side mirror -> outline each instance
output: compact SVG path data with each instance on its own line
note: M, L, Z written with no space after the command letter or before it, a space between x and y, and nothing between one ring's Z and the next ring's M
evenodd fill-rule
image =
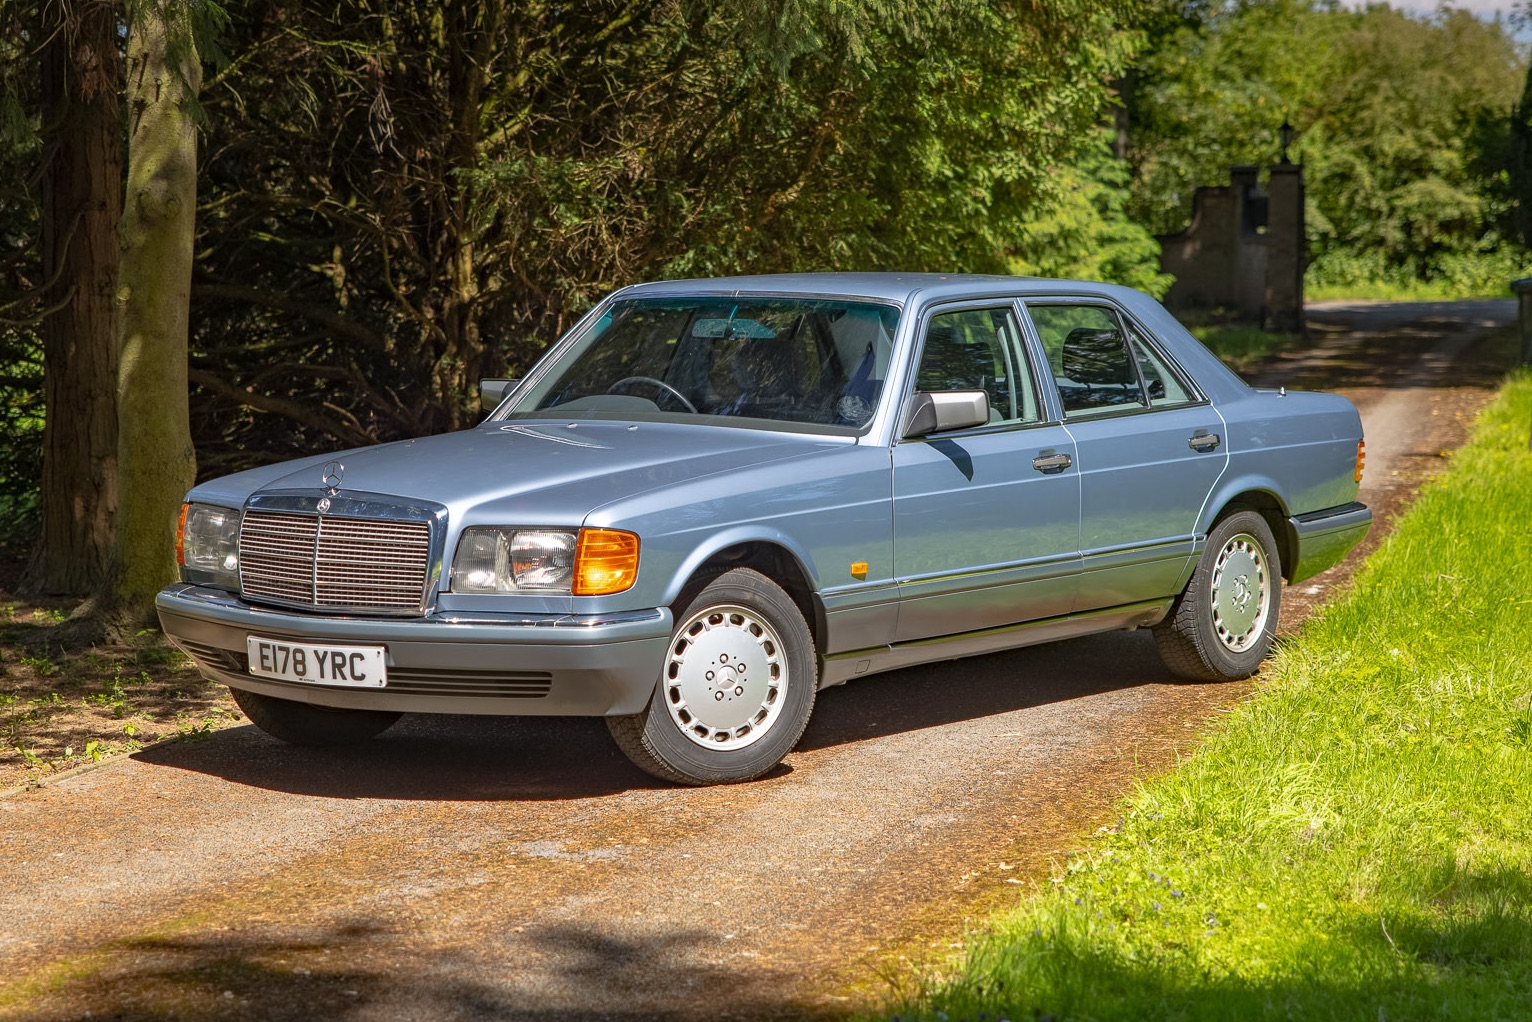
M486 412L492 411L515 387L519 381L515 379L480 379L480 397L482 410Z
M906 409L901 437L907 439L938 433L981 426L989 423L989 406L987 393L981 390L961 391L916 392L911 396Z

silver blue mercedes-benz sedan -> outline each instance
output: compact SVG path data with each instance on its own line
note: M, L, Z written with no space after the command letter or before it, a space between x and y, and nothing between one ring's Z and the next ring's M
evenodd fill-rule
M164 631L267 732L294 744L329 744L373 737L406 712L604 715L617 744L645 771L688 785L751 780L778 765L802 736L819 689L886 670L1106 630L1150 627L1169 672L1193 680L1239 679L1255 672L1272 643L1282 588L1334 565L1367 531L1372 513L1356 501L1364 450L1358 411L1341 396L1254 390L1225 368L1151 297L1119 286L1058 280L907 274L809 274L651 283L619 290L596 307L520 381L483 381L490 414L477 428L259 468L199 485L188 494L178 532L183 578L157 597Z

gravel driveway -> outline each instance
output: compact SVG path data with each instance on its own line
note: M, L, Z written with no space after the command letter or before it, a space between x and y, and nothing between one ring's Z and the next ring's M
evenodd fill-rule
M751 785L699 790L659 786L614 750L599 720L411 717L376 742L339 751L285 748L247 726L152 749L0 802L0 1019L694 1019L835 1016L888 990L888 979L960 947L964 921L1025 891L1091 829L1110 824L1113 799L1190 748L1204 723L1249 693L1250 683L1204 686L1169 684L1147 634L1119 633L884 675L824 692L804 742L782 771ZM1388 517L1440 466L1507 364L1505 346L1476 343L1515 315L1512 302L1323 307L1312 310L1320 350L1270 363L1256 382L1342 390L1359 403L1369 435L1364 499ZM1349 563L1288 593L1284 631L1349 575Z

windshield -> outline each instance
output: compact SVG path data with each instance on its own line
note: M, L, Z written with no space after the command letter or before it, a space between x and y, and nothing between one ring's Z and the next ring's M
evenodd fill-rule
M584 332L508 411L508 418L544 416L553 409L560 417L661 419L672 421L705 418L737 419L741 425L791 423L829 432L858 433L873 416L886 374L899 311L885 305L816 299L707 297L619 300Z

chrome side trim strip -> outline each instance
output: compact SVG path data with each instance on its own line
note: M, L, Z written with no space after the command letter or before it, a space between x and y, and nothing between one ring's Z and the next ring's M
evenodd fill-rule
M1173 597L993 628L840 653L824 658L820 689L843 683L851 678L927 663L989 653L1115 629L1132 629L1154 625L1163 619L1173 603Z

